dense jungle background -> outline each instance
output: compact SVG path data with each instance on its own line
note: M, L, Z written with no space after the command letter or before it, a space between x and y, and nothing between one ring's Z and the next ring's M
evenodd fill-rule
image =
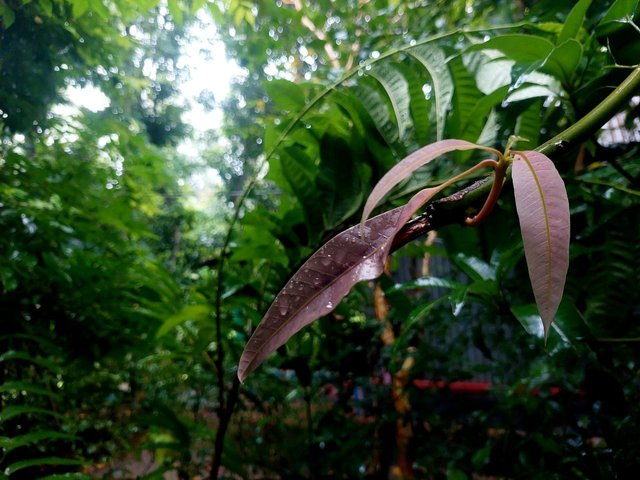
M637 0L422 0L277 0L0 0L0 478L228 478L232 479L357 478L495 479L636 478L640 467L640 221L640 18ZM492 217L475 229L451 224L397 251L381 279L360 284L335 311L304 329L240 385L235 374L241 350L279 289L308 256L334 234L358 221L365 198L382 174L413 150L442 138L459 138L503 149L510 134L526 138L517 147L531 150L592 112L626 78L631 83L608 118L558 146L551 156L567 185L571 210L571 261L565 294L546 347L527 275L513 199L508 184ZM411 192L461 171L479 159L459 151L425 169L395 191L383 208L402 204ZM205 85L229 70L235 72L227 95L186 87L198 71L184 59L187 48L207 57L223 46L227 57L202 81ZM188 121L193 111L218 115L218 122ZM102 107L82 106L91 95L102 98Z

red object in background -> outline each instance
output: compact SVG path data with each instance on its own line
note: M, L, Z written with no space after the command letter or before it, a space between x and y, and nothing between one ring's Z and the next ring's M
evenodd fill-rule
M459 393L467 393L474 394L487 393L494 385L490 382L464 381L456 381L449 383L442 380L413 379L414 386L422 390L431 388L434 389L446 389L452 392ZM560 387L551 387L549 388L551 395L557 395L560 391ZM530 392L534 397L540 394L540 388L536 388Z

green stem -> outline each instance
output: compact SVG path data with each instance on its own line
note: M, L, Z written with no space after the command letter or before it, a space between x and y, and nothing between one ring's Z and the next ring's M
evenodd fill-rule
M605 123L618 112L640 86L640 67L636 67L618 87L598 105L574 124L562 132L538 147L535 150L548 156L554 153L559 149L564 149L569 144L573 144L583 140L596 131Z
M640 67L636 67L617 88L587 114L571 126L535 149L535 150L548 156L565 149L571 145L583 140L594 133L623 107L640 87ZM480 197L488 194L492 187L491 178L487 178L484 183L465 195L463 208L476 203ZM511 176L507 171L507 177Z
M493 175L449 196L431 203L424 214L407 223L398 233L394 239L391 251L396 250L407 243L431 230L447 225L464 222L468 217L467 213L470 208L474 208L493 191ZM535 150L548 156L586 138L595 132L624 106L640 86L640 67L636 67L624 81L608 96L590 112L570 127L535 149ZM505 171L505 180L510 179L511 167Z

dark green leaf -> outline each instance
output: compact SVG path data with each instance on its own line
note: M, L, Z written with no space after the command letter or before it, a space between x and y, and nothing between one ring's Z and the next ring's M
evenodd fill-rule
M290 81L282 79L276 79L263 83L268 96L275 102L276 106L284 110L296 112L302 109L305 104L305 100L304 93L300 85Z
M393 64L402 74L408 83L410 100L410 111L414 129L415 138L419 145L424 145L429 142L430 122L430 103L425 97L423 90L424 82L414 70L401 63Z
M529 63L543 60L550 54L554 47L553 43L539 36L519 34L508 34L495 37L483 43L472 47L472 50L481 50L494 49L500 51L509 58L519 63Z
M409 53L419 61L428 72L432 83L436 116L436 124L437 140L443 140L446 117L450 107L454 89L452 79L446 62L446 58L442 50L431 45L423 45L410 50Z
M539 99L531 103L518 117L515 129L515 134L520 137L526 139L526 141L518 141L518 148L523 150L528 149L532 149L539 145L540 141L540 131L542 127L542 103Z
M556 77L565 83L568 83L580 62L582 55L582 47L580 43L575 40L571 39L553 49L549 56L544 61L539 69Z
M24 405L8 405L0 413L0 424L15 417L23 415L36 415L51 416L61 420L65 417L51 410L42 408Z
M41 458L31 459L16 462L10 465L5 470L6 475L12 475L18 471L22 470L29 467L49 465L64 466L77 466L82 465L86 462L80 460L57 457L45 457Z
M357 87L352 91L355 95L362 103L373 120L378 130L382 135L388 144L392 144L397 138L397 129L395 125L391 120L390 115L390 104L388 107L387 102L379 90L375 86L362 82L363 84Z
M559 35L556 43L559 45L563 44L567 40L576 38L584 22L587 10L591 4L592 0L580 0L572 9L569 14Z
M190 305L184 307L177 313L167 318L158 330L156 334L158 338L164 335L186 321L191 320L198 322L203 321L209 316L211 309L210 305Z
M392 110L396 120L398 130L397 139L402 140L407 129L411 127L410 100L408 82L400 72L394 67L390 65L383 65L375 68L367 73L375 78L381 85L384 89L392 106Z
M611 34L625 24L627 24L632 21L638 14L640 10L639 8L640 0L616 0L601 20L596 30L597 34L601 36Z

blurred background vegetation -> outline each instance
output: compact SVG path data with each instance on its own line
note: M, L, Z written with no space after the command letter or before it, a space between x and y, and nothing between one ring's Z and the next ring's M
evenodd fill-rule
M0 477L5 478L532 478L636 478L640 463L640 289L640 96L631 97L617 117L580 144L563 146L553 159L568 185L572 218L571 264L565 298L545 348L529 284L512 199L506 194L490 219L478 228L447 227L399 251L384 278L358 286L333 313L302 331L240 386L234 373L241 350L276 293L305 258L334 233L356 222L364 199L377 179L404 155L439 138L460 138L502 148L510 134L525 136L531 149L583 117L630 73L640 54L637 0L396 1L392 0L247 1L243 0L0 0ZM184 61L187 48L211 56L211 41L224 46L227 57L204 81L237 71L228 95L218 99L210 87L184 93L198 66ZM473 163L469 154L456 154L403 185L386 205L400 204L408 193ZM78 106L89 96L104 98L100 108ZM218 122L186 120L218 114Z

